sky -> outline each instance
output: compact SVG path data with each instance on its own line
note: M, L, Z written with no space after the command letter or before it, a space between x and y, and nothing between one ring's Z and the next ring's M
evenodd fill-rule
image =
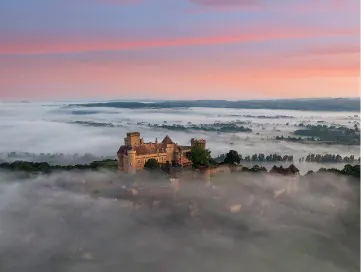
M358 0L31 0L1 0L0 5L0 100L15 99L177 99L262 99L312 97L359 97L360 53L360 4Z

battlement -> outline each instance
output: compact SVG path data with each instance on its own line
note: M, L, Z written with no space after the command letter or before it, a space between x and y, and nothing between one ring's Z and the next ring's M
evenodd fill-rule
M141 139L140 138L140 133L138 132L129 132L131 133L127 133L127 137L124 140L124 144L128 146L132 146L132 147L136 145L140 145L143 140Z
M202 139L200 139L192 138L191 141L191 145L192 147L197 146L201 147L202 148L206 148L206 140Z
M140 137L140 132L129 132L128 134L127 132L127 137L138 136Z

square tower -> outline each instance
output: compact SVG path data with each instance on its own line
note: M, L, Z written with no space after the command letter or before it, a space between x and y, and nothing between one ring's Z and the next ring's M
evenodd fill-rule
M130 146L134 146L139 145L141 144L140 133L138 132L129 132L131 133L127 133L127 136L125 140L125 145Z
M206 140L202 139L198 139L192 138L191 141L191 145L192 147L196 146L200 147L204 149L206 148Z

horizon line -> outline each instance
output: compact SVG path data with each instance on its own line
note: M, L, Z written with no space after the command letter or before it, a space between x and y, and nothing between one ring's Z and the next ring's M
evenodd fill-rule
M76 101L93 102L105 103L112 102L155 102L178 101L226 101L230 102L245 101L259 101L292 100L310 100L333 99L360 99L360 97L297 97L293 98L264 98L242 99L183 99L182 98L176 99L161 99L139 98L114 98L108 99L94 98L60 99L0 99L0 103L21 103L42 102L78 102Z

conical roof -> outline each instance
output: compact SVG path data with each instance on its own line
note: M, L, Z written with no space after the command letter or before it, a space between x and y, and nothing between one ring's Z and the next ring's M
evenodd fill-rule
M174 144L174 143L167 134L163 140L162 139L162 144Z

